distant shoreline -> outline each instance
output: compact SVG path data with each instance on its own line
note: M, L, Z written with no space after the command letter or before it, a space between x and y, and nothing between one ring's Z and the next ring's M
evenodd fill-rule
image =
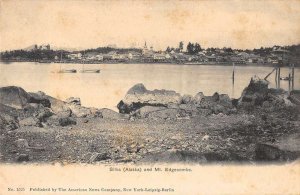
M15 63L22 62L20 63L27 62L43 64L61 63L64 64L134 64L153 65L157 64L162 65L176 65L195 66L212 66L210 65L219 66L232 66L232 63L224 63L212 62L206 63L198 62L200 63L194 62L187 62L183 63L171 62L132 62L134 61L129 62L125 62L107 61L101 61L103 62L97 61L84 62L80 61L65 61L61 62L57 61L41 62L37 61L26 61L28 60L21 61L23 60L18 61L14 60L15 61L6 61L0 60L0 63L7 64L11 63ZM273 67L277 66L277 64L265 63L266 64L248 63L242 63L244 64L239 63L235 63L235 66L258 67ZM295 68L300 68L297 66L295 66ZM289 67L287 66L280 66L283 67Z

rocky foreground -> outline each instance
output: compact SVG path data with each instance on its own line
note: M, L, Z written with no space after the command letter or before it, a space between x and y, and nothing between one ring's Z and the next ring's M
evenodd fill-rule
M87 108L82 106L79 98L70 98L64 101L51 97L42 92L32 93L27 92L21 88L12 86L0 88L0 161L9 163L26 162L50 163L54 162L71 163L132 163L177 162L181 163L240 162L287 162L297 160L300 155L300 122L299 118L300 106L300 91L294 91L289 94L281 89L269 89L266 81L253 77L239 99L230 99L228 95L215 93L211 96L206 96L200 92L194 96L186 95L182 96L174 91L162 90L148 91L143 84L138 84L132 87L118 105L119 113L106 109Z

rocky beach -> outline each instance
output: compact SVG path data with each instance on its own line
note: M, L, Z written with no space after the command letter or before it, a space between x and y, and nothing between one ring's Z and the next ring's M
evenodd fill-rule
M240 98L232 99L226 94L215 93L211 96L207 96L200 92L195 95L182 95L174 91L164 90L149 90L142 84L137 84L131 88L117 106L120 113L104 108L90 108L82 106L79 97L72 97L63 101L50 96L42 92L31 93L17 86L0 87L0 162L5 163L94 163L107 164L130 163L136 164L143 163L194 163L198 164L215 163L251 163L274 162L290 162L298 159L300 155L300 120L299 115L300 109L300 92L295 90L289 93L281 89L268 88L268 82L254 76L244 90Z

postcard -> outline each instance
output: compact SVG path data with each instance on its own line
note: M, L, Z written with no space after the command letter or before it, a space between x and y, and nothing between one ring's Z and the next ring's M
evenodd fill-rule
M184 194L300 194L300 40L300 1L295 0L285 1L274 0L258 1L229 0L225 1L191 0L182 1L144 0L140 1L130 0L70 0L66 1L50 0L39 1L31 0L0 0L0 195L47 194Z

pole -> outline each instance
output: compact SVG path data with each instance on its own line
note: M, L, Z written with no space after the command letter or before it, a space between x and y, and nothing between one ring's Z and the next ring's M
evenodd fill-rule
M278 89L278 67L276 67L275 78L276 89L277 87Z
M292 90L294 90L294 66L296 65L292 64Z
M291 89L291 63L289 66L289 73L288 77L289 87L289 91L288 91L290 95Z
M280 78L280 73L281 71L279 66L278 71L278 79L277 77L278 83L278 88L280 88L280 80L281 76Z
M235 63L233 63L233 68L232 77L232 81L234 85L235 75Z
M268 80L266 79L277 69L275 68L264 78L264 80Z

